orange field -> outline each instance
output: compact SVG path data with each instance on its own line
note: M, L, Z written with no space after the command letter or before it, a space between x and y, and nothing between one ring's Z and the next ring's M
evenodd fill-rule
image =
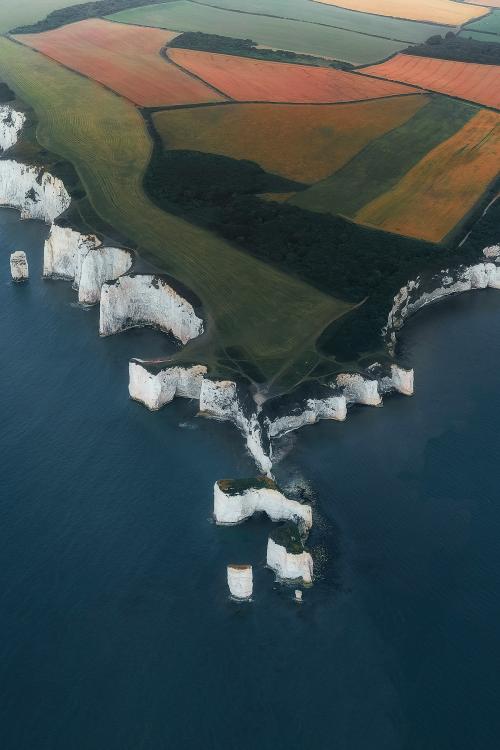
M403 82L491 107L500 108L500 66L458 62L403 54L399 54L385 63L360 69L360 73L391 80Z
M413 2L406 0L315 0L318 2L372 14L418 21L426 21L444 25L459 26L474 18L480 17L488 12L487 8L482 9L475 5L471 5L453 0L418 0Z
M180 109L157 112L153 116L155 126L166 149L187 149L254 161L267 171L297 181L311 183L322 180L340 168L372 140L409 120L428 100L427 96L415 95L348 104L322 106L275 104L234 104L192 109Z
M176 105L217 101L224 98L199 81L182 72L160 55L161 48L178 34L166 30L124 25L103 20L90 19L39 34L19 35L15 39L39 51L69 68L97 81L141 106Z
M168 52L169 58L178 65L202 79L236 101L300 103L329 103L355 101L405 94L413 94L415 91L403 85L369 79L354 74L333 69L259 60L191 50L171 48Z
M364 206L355 216L355 220L385 230L436 242L441 241L464 217L474 206L497 175L500 156L500 114L482 109L462 128L453 136L432 150L414 167L406 174L394 188Z

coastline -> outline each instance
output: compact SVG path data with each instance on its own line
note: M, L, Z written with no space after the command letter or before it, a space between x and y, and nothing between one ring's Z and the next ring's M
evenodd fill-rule
M397 335L408 318L420 309L447 296L475 289L500 288L500 247L483 249L483 260L471 265L443 270L427 279L419 277L407 283L396 295L381 336L390 355L386 364L375 362L361 371L345 372L316 384L310 383L286 395L267 399L260 394L255 394L247 383L219 379L200 361L188 366L176 360L142 360L134 358L129 361L129 396L154 411L180 397L199 400L199 415L233 423L240 432L260 474L272 477L274 443L285 434L321 420L345 421L349 407L356 405L381 406L385 396L394 392L406 395L413 395L413 371L400 367L395 359ZM134 271L137 258L130 249L106 246L97 235L85 235L68 225L64 218L72 200L62 181L41 168L4 158L0 158L0 193L2 204L21 210L21 218L41 219L52 227L44 251L44 278L71 280L81 304L99 304L101 312L100 335L108 335L128 328L150 326L173 334L182 345L203 333L204 311L196 308L161 274L143 274ZM6 152L17 139L22 129L20 114L10 107L12 114L5 119L0 144ZM110 302L108 293L118 289L117 296Z

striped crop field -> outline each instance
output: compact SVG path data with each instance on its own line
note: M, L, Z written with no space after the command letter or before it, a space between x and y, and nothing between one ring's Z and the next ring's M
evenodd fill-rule
M315 1L338 6L352 10L379 15L410 20L441 24L452 26L458 26L487 14L489 9L483 7L453 0L418 0L418 2L409 2L405 0L315 0Z
M381 64L360 69L359 73L388 80L402 82L430 90L487 106L500 109L500 66L443 60L433 58L399 54L393 58Z
M256 44L274 49L281 49L359 64L368 64L384 59L406 47L406 35L401 38L387 34L385 38L357 33L352 30L305 22L291 18L278 18L271 15L257 15L239 12L183 0L125 10L108 16L113 20L124 23L166 28L179 31L201 32L231 37L252 39Z
M322 180L338 170L364 148L368 142L400 126L428 103L425 96L415 95L348 104L319 106L309 105L261 104L234 104L193 109L180 109L156 112L153 116L154 124L166 149L192 150L256 162L266 171L300 182L313 183Z
M387 17L354 11L334 5L328 5L308 0L272 0L271 4L268 0L198 0L201 4L236 11L247 14L264 15L288 19L293 19L322 26L330 26L333 40L333 29L338 28L369 36L377 36L399 41L422 42L437 33L445 34L450 28L437 25ZM361 44L362 40L358 38L354 42ZM368 39L364 41L365 46L370 43Z
M42 33L19 35L15 38L23 44L33 48L56 61L102 84L139 105L152 107L166 105L175 105L221 101L224 97L199 81L181 71L159 54L167 42L172 40L178 34L165 30L134 27L97 19L90 19Z
M375 133L366 146L335 173L293 197L290 202L305 209L322 213L341 214L353 219L364 206L390 190L432 149L459 131L478 111L476 106L435 95L425 98L425 105L417 110L406 122L378 137Z
M500 114L482 109L453 136L429 152L394 188L363 207L354 218L359 222L382 229L436 242L443 240L475 205L493 180L497 177L500 157Z
M326 325L348 311L352 306L258 260L208 231L162 211L148 200L143 190L143 178L152 153L152 144L142 116L130 102L38 53L5 38L0 38L0 56L2 60L2 77L21 99L33 107L39 121L37 138L44 147L70 161L76 168L94 209L102 219L136 244L139 252L193 290L203 302L209 319L209 336L193 342L197 355L216 367L220 352L233 345L244 351L248 360L268 378L283 377L287 371L300 378L317 360L314 342Z
M407 94L414 94L415 90L398 83L382 82L378 80L331 68L324 68L277 62L272 62L186 49L170 48L167 55L175 64L204 81L235 101L251 101L297 103L330 103L365 100Z

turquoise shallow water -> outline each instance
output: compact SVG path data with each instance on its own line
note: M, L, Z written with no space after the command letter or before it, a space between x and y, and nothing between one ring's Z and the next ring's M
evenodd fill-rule
M254 473L232 426L195 418L193 405L180 401L154 415L127 399L127 357L166 354L173 346L161 334L135 330L107 340L97 336L97 310L79 310L69 284L40 280L44 226L19 220L15 212L0 209L0 330L3 356L0 371L0 745L3 750L158 750L162 748L366 750L465 750L496 747L499 734L500 497L498 492L500 328L500 294L490 291L463 296L417 316L404 333L403 356L416 367L416 397L388 399L383 409L354 409L345 425L324 423L301 431L283 443L278 479L309 482L317 519L311 542L321 577L299 607L263 566L269 523L261 519L228 530L211 523L212 485L216 478ZM239 606L226 598L225 566L229 561L255 564L255 600ZM8 255L16 247L28 250L32 278L27 286L15 286L9 282Z

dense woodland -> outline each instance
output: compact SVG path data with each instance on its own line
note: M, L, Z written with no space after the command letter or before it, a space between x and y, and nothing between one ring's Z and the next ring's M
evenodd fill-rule
M444 38L440 35L431 36L425 43L407 48L402 53L455 61L496 65L500 65L500 43L479 41L465 36L457 36L452 32L448 32ZM462 33L466 34L466 27Z
M290 181L265 173L257 164L189 151L164 152L157 138L153 159L144 180L145 191L159 207L209 229L262 260L270 263L312 284L321 290L348 301L363 304L325 332L320 342L323 349L344 361L355 360L362 352L380 345L379 332L384 323L394 294L407 281L426 269L436 271L445 265L476 256L488 230L477 229L460 251L360 226L341 217L317 214L287 204L260 199L256 193L287 192L292 189ZM479 231L483 234L480 240L474 239ZM488 213L483 222L489 223Z
M349 63L329 60L324 58L282 50L276 50L258 47L253 40L208 34L201 32L187 32L180 35L170 42L168 46L210 52L215 52L243 57L248 57L270 61L286 62L313 65L319 67L333 67L339 69L348 70L355 67Z

